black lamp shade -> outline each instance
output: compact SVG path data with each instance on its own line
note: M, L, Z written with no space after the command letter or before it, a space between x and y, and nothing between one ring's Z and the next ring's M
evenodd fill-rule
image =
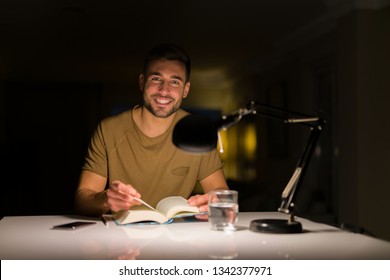
M218 137L218 132L214 122L209 118L204 116L198 115L187 115L178 122L174 128L173 133L172 140L175 146L185 151L196 153L203 153L208 152L216 148Z

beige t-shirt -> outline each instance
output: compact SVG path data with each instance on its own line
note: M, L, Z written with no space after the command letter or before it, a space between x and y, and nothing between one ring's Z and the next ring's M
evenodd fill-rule
M171 127L162 135L151 138L142 133L133 120L132 109L118 115L107 118L99 124L91 140L83 168L108 178L109 183L115 180L119 180L136 188L144 201L154 206L163 198L174 195L189 197L197 181L205 178L222 167L221 160L217 150L203 154L188 153L175 147L172 141L172 133L175 123L189 113L182 110L178 111Z

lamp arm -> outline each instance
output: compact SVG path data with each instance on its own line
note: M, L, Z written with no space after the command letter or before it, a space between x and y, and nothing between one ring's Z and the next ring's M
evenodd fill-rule
M301 186L305 174L311 158L313 154L323 127L323 123L320 118L320 122L315 126L311 127L311 131L310 136L302 154L298 161L296 168L294 172L284 190L281 197L282 201L278 211L281 212L293 215L295 198Z
M322 121L319 117L315 116L308 115L292 111L283 109L276 107L259 103L255 101L249 101L247 107L247 111L260 116L267 118L279 120L285 123L290 124L299 124L311 127L315 126Z
M216 123L216 127L218 130L225 130L230 127L240 122L243 117L247 115L252 114L260 116L267 118L279 120L289 124L300 124L305 125L311 127L316 124L320 121L320 117L306 115L299 113L282 109L272 106L259 103L252 100L247 103L245 107L240 108L234 112L226 115L222 115L221 119Z
M326 120L316 116L311 116L275 107L258 103L254 101L250 101L246 108L249 108L251 113L268 118L280 120L287 124L298 124L308 126L311 130L311 132L307 143L299 159L296 167L290 179L282 193L281 200L282 198L281 204L277 211L288 214L291 214L290 220L293 221L294 217L294 206L295 198L300 188L309 163L314 151Z

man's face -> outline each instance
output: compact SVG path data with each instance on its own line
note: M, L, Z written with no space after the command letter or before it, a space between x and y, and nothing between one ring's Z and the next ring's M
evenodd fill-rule
M178 61L162 60L158 60L151 63L147 75L141 74L139 78L139 84L140 88L143 92L144 106L155 116L161 118L165 118L170 116L180 108L182 101L188 94L190 87L190 82L186 81L186 73L184 64Z

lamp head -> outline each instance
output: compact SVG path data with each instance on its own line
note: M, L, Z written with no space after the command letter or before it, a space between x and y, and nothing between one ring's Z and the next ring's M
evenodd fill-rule
M216 148L217 144L218 137L217 133L218 131L216 127L214 122L210 119L204 116L196 115L187 115L178 122L174 128L173 132L172 141L174 145L183 150L188 152L197 153L205 153L211 151Z

